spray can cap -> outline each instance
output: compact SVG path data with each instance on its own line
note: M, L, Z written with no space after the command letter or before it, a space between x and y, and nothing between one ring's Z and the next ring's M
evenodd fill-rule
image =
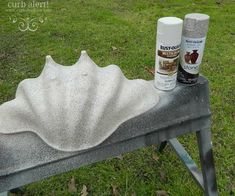
M199 38L204 37L206 36L208 29L209 20L209 16L205 14L196 13L193 13L185 15L184 23L183 28L183 35L187 37L195 38Z
M183 20L179 18L175 17L163 17L159 19L157 23L157 33L158 39L160 39L164 44L168 44L172 45L174 44L178 44L181 42L182 28L183 24Z

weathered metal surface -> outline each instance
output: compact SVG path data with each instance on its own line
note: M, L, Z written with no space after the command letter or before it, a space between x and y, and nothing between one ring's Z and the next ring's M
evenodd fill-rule
M207 80L201 76L197 84L193 85L188 85L178 84L174 90L169 92L159 92L160 96L160 102L153 108L147 112L129 120L120 125L116 131L107 139L101 144L91 149L75 152L64 152L53 149L45 143L35 134L28 132L11 135L0 134L0 192L12 189L50 176L68 171L79 167L88 164L95 162L146 146L159 143L176 137L183 134L209 128L210 124L209 93Z

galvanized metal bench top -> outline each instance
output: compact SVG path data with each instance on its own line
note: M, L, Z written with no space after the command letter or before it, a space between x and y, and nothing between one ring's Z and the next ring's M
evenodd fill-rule
M80 166L92 163L143 147L154 144L160 144L159 150L162 151L168 141L195 179L204 191L206 195L217 195L216 179L215 174L211 143L210 118L211 114L209 104L209 94L208 81L202 76L200 76L197 84L193 85L189 85L177 84L176 88L172 91L167 92L159 91L161 102L147 112L133 118L121 124L115 132L101 144L91 149L75 152L65 152L56 150L47 145L42 139L32 132L27 132L10 135L0 134L0 192L6 191L61 173L80 167ZM196 132L198 141L202 170L202 175L190 157L175 137L192 132Z

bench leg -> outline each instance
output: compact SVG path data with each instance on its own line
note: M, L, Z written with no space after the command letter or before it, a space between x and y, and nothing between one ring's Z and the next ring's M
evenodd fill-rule
M200 160L201 163L202 173L198 170L196 165L193 160L184 148L176 138L170 139L168 142L177 155L179 157L194 179L203 190L206 196L217 196L218 194L216 182L215 168L214 163L212 150L211 139L211 133L210 129L204 129L196 132L198 144ZM160 152L164 149L166 143L160 143L162 144L158 148Z
M157 147L157 151L161 153L162 153L167 144L167 141L163 141L165 142L161 142L159 146Z
M207 129L205 129L197 131L196 136L197 134L197 139L198 143L199 151L201 165L203 178L204 183L205 195L208 196L216 196L218 195L217 188L216 179L214 162L212 149L211 140L211 132L209 128Z
M193 178L199 186L204 192L204 188L203 177L201 173L197 167L197 166L191 157L185 149L181 144L175 137L174 139L170 139L169 142L170 145L175 152L176 154L180 159L186 168L192 176Z
M1 194L0 192L0 196L8 196L8 192L2 192Z

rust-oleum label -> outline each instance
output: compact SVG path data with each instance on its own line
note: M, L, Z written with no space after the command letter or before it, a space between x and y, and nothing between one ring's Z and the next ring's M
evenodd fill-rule
M174 88L175 86L177 74L177 68L179 60L180 45L168 46L164 45L160 43L158 47L157 45L156 62L155 81L155 86L160 89L165 90L170 90Z
M188 73L193 74L198 74L199 72L199 67L201 63L203 55L203 51L204 51L206 37L202 38L188 38L183 36L182 39L181 45L180 60L180 64L182 69Z

